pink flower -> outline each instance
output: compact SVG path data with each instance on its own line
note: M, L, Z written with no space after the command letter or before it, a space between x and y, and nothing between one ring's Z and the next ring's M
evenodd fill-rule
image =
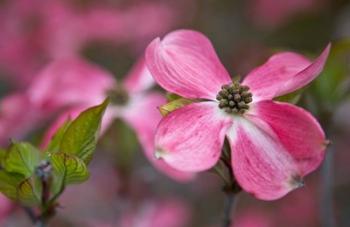
M187 226L189 221L189 210L187 206L182 202L177 200L171 199L160 201L148 201L143 204L140 208L127 214L122 216L119 226L124 227L179 227Z
M1 4L0 13L0 27L1 31L0 42L0 69L6 73L0 74L8 76L17 87L25 86L41 67L45 65L50 61L62 58L78 56L91 42L107 42L117 46L130 44L131 52L139 52L149 40L155 36L165 32L180 20L179 14L180 10L167 4L154 3L150 2L137 4L131 4L127 7L122 9L105 5L99 2L84 7L80 7L71 2L52 0L48 1L34 0L18 0L14 1L7 1ZM142 21L142 26L138 25Z
M303 190L299 190L277 201L272 204L268 203L253 203L248 205L247 197L241 199L239 204L245 204L245 206L239 208L232 218L233 222L232 227L278 227L283 226L283 227L306 226L320 226L319 220L318 202L319 200L317 190L319 184L312 180L308 182L308 186Z
M19 93L15 93L3 98L0 102L0 144L5 144L9 142L11 138L20 138L31 130L35 124L40 118L40 114L38 109L34 107L28 97L24 94Z
M156 168L173 178L181 181L188 180L193 174L181 172L174 169L169 166L164 162L158 162L153 154L154 146L154 136L157 125L161 118L160 112L156 108L166 102L161 93L149 91L149 89L154 83L142 59L131 71L124 82L120 84L116 82L111 74L97 66L84 61L80 59L69 59L54 62L43 71L36 79L30 88L28 93L33 103L39 106L45 106L49 109L56 109L66 107L67 109L58 119L48 131L43 144L45 146L56 130L67 118L68 116L75 117L84 109L99 103L108 95L110 95L112 102L107 110L102 123L102 131L109 127L114 118L120 118L130 125L136 132L140 143L143 146L146 157L153 163Z
M233 222L234 223L230 226L233 227L269 227L273 226L272 222L271 217L264 212L260 210L252 209L247 209L246 211L237 215L236 215L232 218Z
M84 10L74 10L74 7L58 2L54 2L54 4L47 4L45 12L43 16L45 20L41 32L46 35L47 42L46 48L52 58L73 56L80 52L89 42L96 41L108 41L117 45L124 44L132 44L136 45L143 44L153 38L155 34L161 33L167 30L176 23L176 12L168 6L163 4L144 3L136 5L132 5L124 9L103 6L102 4L97 4ZM140 20L145 22L142 26L138 26ZM160 24L159 18L164 18Z
M14 207L14 205L8 198L1 194L0 195L0 224L2 224L4 223L6 219L9 215Z
M53 62L43 69L34 79L32 83L27 90L27 94L31 101L42 108L49 109L56 111L60 108L80 105L86 107L87 105L96 104L104 100L107 90L113 87L115 82L112 75L108 72L102 69L96 65L90 64L78 58L68 58Z
M329 53L330 44L315 61L311 62L303 56L290 52L279 53L273 56L263 65L251 71L241 83L232 81L229 75L219 60L211 43L203 34L194 31L180 30L168 34L163 40L155 39L148 47L146 51L147 66L157 83L168 91L190 99L196 99L197 101L174 111L161 120L157 130L155 138L156 154L172 167L179 170L191 172L196 172L210 169L214 166L220 157L223 144L225 137L229 140L231 148L232 166L235 177L244 190L255 195L258 199L269 200L278 199L292 190L301 186L303 177L316 169L323 160L326 143L324 132L316 120L310 113L294 105L273 101L274 97L281 96L296 90L306 85L316 77L321 71Z
M14 93L2 99L0 103L0 144L6 144L10 138L20 138L24 136L34 129L40 127L57 113L73 106L76 108L78 113L91 104L93 105L102 102L105 97L105 90L113 86L114 80L108 73L96 66L87 67L84 62L74 59L69 59L55 62L44 69L27 88L26 90Z
M275 27L285 23L294 16L303 13L317 10L321 6L325 3L325 0L286 0L282 1L276 0L249 0L248 3L249 16L253 19L256 24L265 27Z

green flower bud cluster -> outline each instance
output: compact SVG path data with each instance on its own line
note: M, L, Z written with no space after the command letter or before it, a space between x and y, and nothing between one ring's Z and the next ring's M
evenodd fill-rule
M243 114L249 109L249 105L248 104L252 102L252 95L249 91L249 87L247 86L241 85L237 82L233 82L233 83L227 85L223 85L222 88L216 97L216 98L219 102L219 108L224 110L227 113L239 114Z

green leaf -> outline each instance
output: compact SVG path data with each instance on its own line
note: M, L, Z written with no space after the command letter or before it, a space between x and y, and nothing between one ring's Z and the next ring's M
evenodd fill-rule
M83 161L73 155L68 154L61 152L60 152L53 154L51 157L51 162L54 172L55 170L58 174L63 176L64 182L66 184L80 183L86 181L89 177L89 173L87 167Z
M301 89L297 90L291 93L281 96L278 97L274 99L274 100L282 102L286 102L294 104L297 104L301 98L303 93L304 89Z
M21 202L23 204L29 205L38 204L41 202L41 193L42 187L37 177L33 176L33 177L26 179L19 183L17 187L17 200Z
M53 136L51 140L46 149L46 152L53 153L55 153L59 151L60 149L62 139L65 133L72 122L70 119L67 119L64 123L56 132Z
M349 93L350 89L349 84L349 78L350 70L349 66L350 50L350 39L337 42L333 44L330 54L324 69L320 76L312 83L310 90L315 98L317 103L325 108L331 109L345 98L347 93Z
M41 188L39 184L39 188L35 177L28 178L24 178L23 175L16 173L8 173L2 170L0 173L0 191L11 200L27 205L32 205L40 203L40 196ZM35 187L32 186L35 185Z
M0 148L0 161L2 164L2 160L6 157L7 152L6 149Z
M6 171L2 170L0 172L0 191L5 195L12 200L17 200L17 187L20 183L22 181L26 178L23 177L23 175L15 173L7 173Z
M87 164L90 162L97 143L99 130L101 123L102 118L105 111L108 105L109 101L107 98L102 104L88 109L80 114L69 126L63 136L61 142L60 151L77 156L81 159Z
M35 168L36 168L40 161L40 151L29 143L19 143L13 142L8 150L6 155L3 160L3 164L2 162L3 167L7 172L14 173L22 174L23 176L27 178L31 176L34 172Z
M166 98L168 102L170 102L181 98L184 98L174 93L166 93Z
M159 110L163 117L167 115L173 111L177 109L192 103L195 101L183 98L179 98L179 99L174 100L170 102L159 107Z
M61 193L64 189L67 184L81 183L85 181L89 178L89 173L86 165L84 161L73 155L67 154L62 152L58 152L51 155L51 162L53 170L53 180L52 191L55 196Z

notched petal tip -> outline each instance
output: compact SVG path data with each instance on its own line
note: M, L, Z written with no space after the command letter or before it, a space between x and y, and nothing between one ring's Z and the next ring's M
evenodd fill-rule
M165 155L165 151L164 150L160 148L156 148L156 149L154 153L155 158L159 160L162 159L163 159L164 155Z
M154 38L151 42L151 44L160 43L161 42L161 38L159 37Z
M154 55L155 50L157 50L157 49L161 44L161 38L159 37L157 37L153 39L148 46L145 51L145 59L146 65L151 61L147 60L150 59L154 56L151 55Z
M331 145L332 145L332 141L327 139L325 140L324 140L322 144L324 148L326 148Z
M332 46L332 44L333 43L329 42L323 52L328 54L329 53Z
M289 182L289 186L293 189L297 189L303 187L305 184L303 178L299 175L295 175L293 176L292 176L290 181Z

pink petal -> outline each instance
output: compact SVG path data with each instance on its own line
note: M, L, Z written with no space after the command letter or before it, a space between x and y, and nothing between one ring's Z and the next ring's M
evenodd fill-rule
M3 98L0 103L0 144L3 145L8 143L11 138L15 138L20 139L36 126L37 128L39 123L47 118L46 114L40 111L28 98L25 94L17 93L10 95Z
M64 106L79 104L85 104L91 106L102 101L106 96L106 91L114 86L115 82L112 75L96 65L86 62L80 59L65 59L55 61L45 68L35 79L28 92L32 101L33 102L46 108L56 108Z
M191 212L187 204L182 201L171 198L172 199L167 198L166 200L150 200L144 203L137 209L130 210L126 213L122 215L119 222L116 226L125 227L179 227L188 226Z
M214 166L220 156L225 136L226 131L232 125L232 120L218 111L217 104L212 102L202 102L188 105L176 110L163 118L158 127L156 135L156 149L157 155L167 162L171 166L177 169L184 171L194 172L206 170Z
M5 220L8 220L8 218L11 213L11 212L15 206L16 205L7 198L7 197L2 194L0 194L0 224L5 225Z
M290 52L286 52L274 55L264 64L250 72L244 80L242 84L249 86L254 96L253 100L256 101L263 99L271 99L294 91L308 84L320 74L328 57L331 45L329 44L318 58L312 63L307 59L301 55Z
M148 47L146 51L146 60L147 66L154 78L162 87L168 91L182 96L188 98L202 98L213 99L220 90L222 85L230 83L231 79L229 75L219 60L211 43L204 35L198 32L187 30L178 30L167 35L162 41L158 38L153 41Z
M274 222L269 212L262 209L250 207L247 208L249 209L247 209L242 212L242 211L237 215L235 215L234 223L235 223L232 227L269 227L273 226Z
M137 62L125 78L124 85L125 87L129 93L135 92L139 92L148 89L154 85L154 80L152 76L146 66L144 59L140 59L138 63Z
M235 177L244 190L263 200L271 200L278 199L297 187L301 186L300 172L298 167L289 153L285 149L278 139L272 136L246 119L245 118L237 117L235 119L234 126L230 131L228 135L231 146L232 154L232 164Z
M190 173L176 170L170 166L162 160L156 159L154 152L154 137L156 130L156 128L161 118L160 112L157 108L162 105L166 102L165 98L161 95L157 93L151 93L147 95L144 94L140 96L135 97L131 100L131 104L128 108L123 114L123 118L133 127L137 134L139 140L143 148L144 153L149 160L159 171L176 180L182 182L187 181L193 178L193 173Z
M249 14L247 17L253 20L255 24L264 28L274 28L283 25L295 16L312 11L313 12L321 7L324 2L322 2L315 0L286 0L282 1L276 0L249 0L247 9Z
M258 124L258 118L268 125L262 126L263 127L269 127L283 145L286 150L293 158L300 170L301 176L304 176L313 171L319 166L324 158L326 145L325 134L317 121L310 113L299 107L286 103L281 103L269 101L262 101L255 104L254 113L250 113L256 116L250 119Z

